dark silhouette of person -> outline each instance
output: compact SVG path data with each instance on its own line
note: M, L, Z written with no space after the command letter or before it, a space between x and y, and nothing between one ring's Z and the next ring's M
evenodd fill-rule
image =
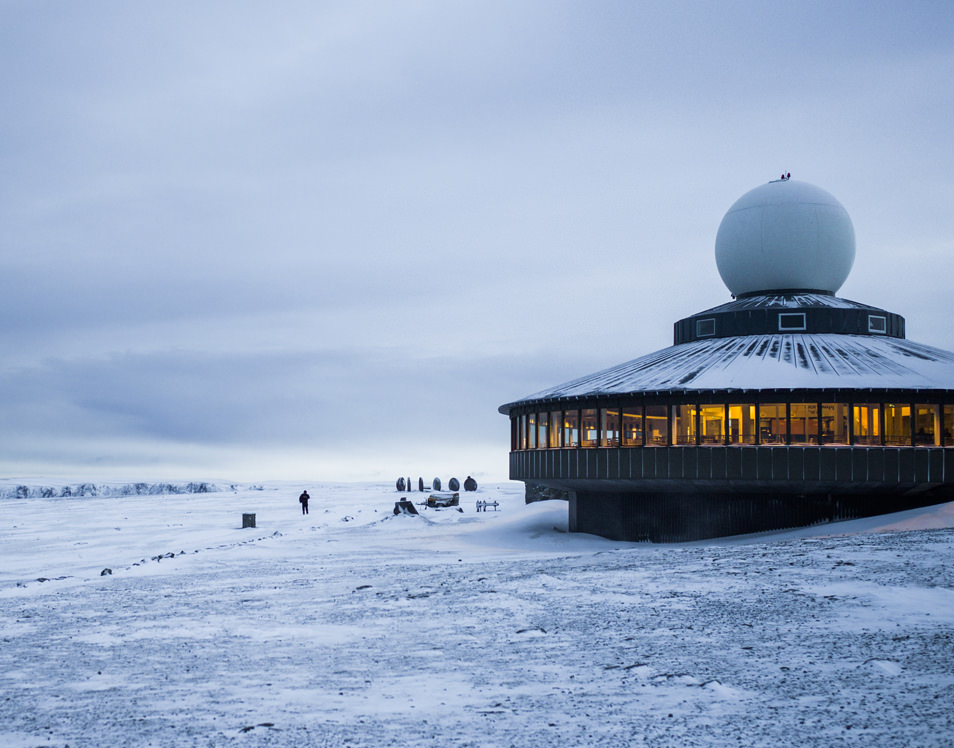
M302 514L304 515L309 513L308 504L310 497L306 489L302 493L299 498L300 503L302 508Z

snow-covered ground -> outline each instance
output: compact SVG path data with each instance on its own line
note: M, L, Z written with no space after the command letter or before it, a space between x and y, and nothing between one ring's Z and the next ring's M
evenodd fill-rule
M521 484L507 483L461 494L463 511L423 509L420 516L393 516L394 485L270 484L199 494L0 498L0 747L46 746L594 746L951 746L954 733L954 504L793 532L682 545L637 545L566 533L566 505L558 502L523 505ZM304 487L312 493L311 514L302 517L296 497ZM475 512L477 499L500 502L499 511ZM241 529L242 513L256 513L257 528Z

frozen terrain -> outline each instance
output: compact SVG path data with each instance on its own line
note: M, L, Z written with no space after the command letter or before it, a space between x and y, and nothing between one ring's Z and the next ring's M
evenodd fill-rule
M463 510L422 510L420 517L392 515L393 485L274 484L180 495L16 496L16 483L7 481L0 502L0 739L2 748L154 746L747 746L951 746L954 733L954 504L795 532L684 545L635 545L566 533L565 503L522 504L522 484L507 483L461 494ZM311 514L302 517L296 497L306 486L312 495ZM499 512L476 513L476 499L500 502ZM242 513L255 512L258 527L241 530Z

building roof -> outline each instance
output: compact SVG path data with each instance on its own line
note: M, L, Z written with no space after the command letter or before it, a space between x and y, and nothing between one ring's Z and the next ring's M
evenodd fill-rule
M720 390L833 389L868 389L945 390L954 389L954 353L904 339L842 334L776 334L741 336L701 340L672 346L608 369L541 391L500 407L500 413L508 414L513 407L542 400L597 397L658 392L690 392Z
M902 316L835 296L850 271L855 255L854 230L846 210L831 194L809 183L791 181L788 175L750 191L734 203L722 221L716 240L716 259L720 274L735 298L731 301L674 323L674 345L617 366L533 394L498 408L505 415L514 407L564 399L586 399L628 395L728 391L821 390L954 390L954 353L906 340Z
M763 294L755 294L732 300L724 304L696 313L693 317L726 312L746 311L765 308L788 309L815 308L856 309L881 312L880 308L825 293L804 291L792 291L787 293L779 292L771 292Z

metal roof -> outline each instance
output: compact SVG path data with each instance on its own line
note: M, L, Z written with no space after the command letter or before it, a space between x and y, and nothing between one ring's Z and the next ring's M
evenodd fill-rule
M735 311L743 311L768 308L789 309L812 308L861 309L871 311L882 311L876 307L829 294L816 292L796 292L769 292L752 295L747 295L710 309L691 315L695 317L716 313Z
M520 404L560 398L599 397L643 392L785 389L954 389L954 353L904 339L840 334L774 334L699 340L669 347L611 368L533 394L498 408L504 415Z

